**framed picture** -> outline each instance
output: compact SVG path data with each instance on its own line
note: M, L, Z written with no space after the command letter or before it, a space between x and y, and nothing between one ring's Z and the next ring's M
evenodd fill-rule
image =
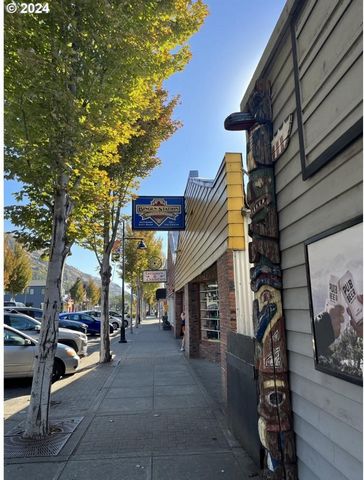
M305 243L307 274L310 297L310 304L314 349L315 367L319 370L357 384L362 384L363 366L363 225L361 216L324 232L309 239Z

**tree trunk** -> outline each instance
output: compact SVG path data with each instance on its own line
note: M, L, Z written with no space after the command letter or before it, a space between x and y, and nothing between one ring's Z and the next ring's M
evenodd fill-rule
M111 361L112 359L110 348L109 315L109 289L111 276L110 257L108 254L104 253L102 262L101 271L101 280L102 284L101 297L101 333L100 356L100 363L106 363Z
M140 285L139 276L137 279L137 292L136 311L136 328L140 327L139 326L140 316L141 315L140 308Z
M66 222L69 209L68 201L65 189L61 187L55 194L54 201L53 226L45 293L43 317L41 325L37 354L35 358L34 373L31 392L31 396L26 418L24 436L26 438L38 438L46 436L49 432L49 413L52 377L54 360L58 336L58 317L61 307L61 294L62 278L65 260L69 252L69 248L66 243Z

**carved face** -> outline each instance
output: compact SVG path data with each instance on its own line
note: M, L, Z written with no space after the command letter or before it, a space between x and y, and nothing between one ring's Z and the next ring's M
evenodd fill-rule
M274 187L274 174L272 169L268 168L262 168L253 172L249 176L250 180L247 187L247 201L250 208L253 221L258 221L264 218L267 213L263 211L269 206L275 206Z
M290 411L288 385L286 374L276 375L274 379L270 374L261 374L259 380L260 390L258 410L259 415L264 418L267 432L277 432L290 430L291 426L290 417Z
M251 172L257 168L267 166L271 166L273 162L272 161L271 142L272 132L272 128L270 123L266 124L259 124L250 129L249 134L249 142L248 165L248 171Z

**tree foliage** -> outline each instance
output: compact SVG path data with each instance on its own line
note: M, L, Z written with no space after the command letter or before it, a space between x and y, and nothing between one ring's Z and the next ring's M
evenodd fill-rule
M5 291L9 291L13 294L17 294L23 292L28 285L32 278L32 270L31 261L29 255L23 247L18 242L14 242L13 247L11 247L8 239L5 239L4 248L4 285Z
M87 285L86 289L87 297L91 305L91 307L93 307L99 303L100 299L101 293L100 289L92 279L91 279Z
M6 235L4 242L4 291L9 291L9 287L12 275L12 273L15 267L15 258L14 253L11 247L10 248L9 240Z
M77 278L74 284L71 286L70 291L71 296L75 303L75 304L79 304L83 302L84 301L86 292L84 287L84 283L82 282L81 278Z
M7 178L15 178L24 183L15 200L26 200L26 205L15 205L7 209L7 215L18 228L18 233L35 248L48 247L51 239L53 198L54 190L62 186L60 173L64 174L69 199L74 209L73 215L83 220L93 215L93 199L99 203L103 194L107 200L110 191L105 167L119 161L118 148L143 131L143 122L156 97L155 89L167 77L184 67L191 55L186 41L201 25L207 11L201 1L169 0L161 1L83 0L68 2L60 0L53 3L48 15L6 15L5 22L5 143L6 147L5 168ZM68 219L67 237L71 244L78 230L72 230L72 219Z

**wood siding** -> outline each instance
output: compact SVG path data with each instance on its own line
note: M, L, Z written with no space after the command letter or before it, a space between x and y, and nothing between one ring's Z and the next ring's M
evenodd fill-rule
M241 154L227 152L214 181L206 181L190 177L185 191L186 211L186 230L180 232L175 274L175 289L179 290L186 284L202 273L222 256L229 249L242 251L245 247L245 237L243 219L241 213L243 205L242 170L242 161Z
M309 299L304 250L304 240L362 214L362 138L358 138L349 145L309 178L303 180L298 131L293 58L290 25L290 13L286 6L281 19L263 56L267 63L260 63L253 79L263 77L271 81L273 110L273 131L277 131L288 114L295 113L289 147L275 164L275 171L280 234L281 264L283 275L283 305L286 322L292 403L297 450L299 480L358 480L362 478L362 416L363 412L362 387L318 371L314 366ZM341 1L309 0L301 3L304 7L294 24L299 65L304 141L308 163L312 162L349 127L362 116L362 1ZM252 80L241 105L243 111L254 85ZM297 2L288 1L290 7L297 6ZM286 18L285 27L281 21Z
M322 0L308 0L296 23L295 30L297 49L298 65L306 161L308 165L321 154L362 117L362 72L363 68L362 59L362 12L360 7L359 0L333 0L329 2Z

